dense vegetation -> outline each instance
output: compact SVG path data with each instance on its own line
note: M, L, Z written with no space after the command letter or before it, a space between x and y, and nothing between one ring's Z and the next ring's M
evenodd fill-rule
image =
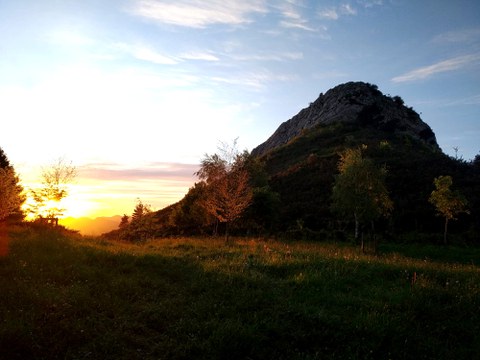
M294 239L340 240L353 238L355 224L353 214L335 212L333 188L339 173L338 166L342 155L353 149L363 149L362 153L370 167L383 170L376 178L383 178L380 185L388 194L388 216L375 222L375 239L398 242L444 243L444 219L436 214L436 208L428 201L435 188L434 179L446 175L453 180L453 191L466 199L466 211L449 223L449 240L461 244L478 244L480 240L480 168L478 156L474 161L468 162L445 155L437 148L407 135L401 135L366 124L336 124L321 126L310 129L287 144L259 158L242 154L242 167L248 169L253 196L250 205L242 215L230 224L230 231L236 235L275 236ZM220 223L205 207L212 185L200 180L189 191L181 201L150 215L150 237L178 235L208 235L225 232L225 224ZM108 234L106 238L141 239L137 233L138 223L133 222L128 227ZM378 209L387 208L384 202ZM345 188L344 194L354 190ZM365 227L370 226L368 221L364 223ZM351 184L358 183L354 178Z
M280 212L280 229L284 231L297 228L299 220L305 228L316 231L320 238L325 237L325 231L347 234L353 231L331 214L332 191L340 153L346 149L367 145L365 155L372 159L378 166L385 166L387 170L386 185L392 199L394 208L389 221L382 224L385 237L391 240L409 240L411 232L415 241L442 242L442 219L435 216L435 208L427 201L434 188L433 181L437 176L448 175L453 178L454 186L461 191L467 200L471 212L470 216L460 216L459 221L452 223L452 233L462 234L456 238L468 242L478 242L480 230L480 168L476 161L468 162L450 157L422 142L407 136L400 136L372 127L355 124L335 124L330 126L318 127L297 138L289 144L270 153L264 158L272 189L279 194L282 201Z
M0 358L7 359L350 359L473 359L480 352L480 254L477 250L448 247L382 245L382 256L365 255L350 245L301 241L288 242L241 239L226 245L221 239L163 239L137 244L80 238L46 229L17 228L12 234L8 256L0 258Z

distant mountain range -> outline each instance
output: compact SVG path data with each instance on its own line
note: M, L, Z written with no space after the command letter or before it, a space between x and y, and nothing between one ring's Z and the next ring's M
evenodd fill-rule
M60 219L60 224L68 228L73 230L77 230L83 235L100 235L118 228L118 226L121 220L121 216L119 215L109 217L103 217L91 218L85 217L77 218L69 217Z

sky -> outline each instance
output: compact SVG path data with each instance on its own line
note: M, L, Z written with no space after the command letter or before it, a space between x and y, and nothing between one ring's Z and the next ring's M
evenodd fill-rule
M238 137L239 148L251 150L269 137L281 123L289 119L330 88L349 81L363 81L376 84L383 93L402 96L407 106L412 106L432 128L443 151L470 161L480 150L480 2L459 0L351 0L347 1L295 0L0 0L0 146L13 164L27 189L37 187L39 171L59 158L69 159L77 168L78 174L67 202L67 215L92 217L131 214L138 198L156 210L180 200L196 180L194 174L204 154L215 154L220 142L231 142Z

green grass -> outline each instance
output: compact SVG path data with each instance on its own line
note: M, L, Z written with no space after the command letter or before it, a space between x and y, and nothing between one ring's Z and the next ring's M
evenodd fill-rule
M452 248L436 249L436 259L431 249L388 247L381 256L364 255L351 246L325 243L264 241L239 238L227 246L221 239L163 239L136 245L61 235L54 232L17 229L12 235L9 254L0 260L0 358L9 359L473 359L480 353L480 274L478 250Z

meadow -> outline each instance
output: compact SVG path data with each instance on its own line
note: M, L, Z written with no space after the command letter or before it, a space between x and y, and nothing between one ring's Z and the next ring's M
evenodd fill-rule
M8 254L0 258L0 359L474 359L480 355L480 248L386 245L380 247L380 255L363 254L352 244L237 238L226 244L223 239L201 238L158 239L139 244L122 243L61 233L48 229L18 228L11 232Z

